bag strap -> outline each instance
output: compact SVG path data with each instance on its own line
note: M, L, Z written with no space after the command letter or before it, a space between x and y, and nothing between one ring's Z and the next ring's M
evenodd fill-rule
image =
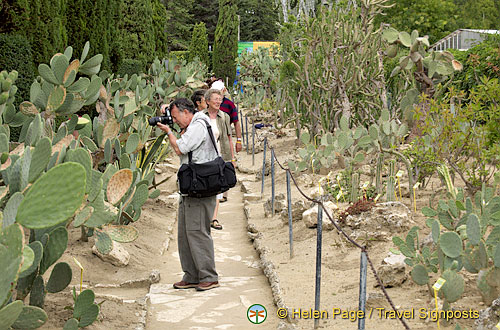
M200 118L201 121L205 122L210 138L210 139L212 142L212 144L217 154L217 156L220 156L219 152L217 148L215 140L212 129L210 123L203 118ZM188 154L189 163L192 163L192 152L191 150Z

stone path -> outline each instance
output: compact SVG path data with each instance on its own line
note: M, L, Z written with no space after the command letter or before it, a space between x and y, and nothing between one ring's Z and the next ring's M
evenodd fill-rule
M247 236L246 223L243 212L242 201L242 194L238 185L230 191L228 201L220 205L218 218L223 226L222 231L212 230L215 249L216 267L220 277L220 287L204 292L198 292L194 289L177 290L172 287L172 283L181 280L182 274L177 249L177 233L175 229L168 249L162 257L160 264L161 281L150 288L147 324L146 329L253 329L258 326L267 329L276 329L279 320L276 316L276 311L268 281L259 266L259 258ZM252 324L247 317L247 309L254 304L261 304L267 308L267 319L259 325Z

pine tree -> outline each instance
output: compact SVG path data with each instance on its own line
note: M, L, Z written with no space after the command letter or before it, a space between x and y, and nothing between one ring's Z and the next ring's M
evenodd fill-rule
M205 23L208 36L208 41L209 45L214 45L215 29L217 24L218 14L218 1L214 0L199 0L191 7L190 12L194 21L202 22Z
M189 49L189 59L190 61L196 57L197 57L204 63L208 66L209 65L208 60L208 44L207 33L205 23L201 22L196 24L193 30L192 37Z
M68 0L66 14L66 26L68 37L68 45L73 47L75 54L81 53L86 42L90 40L91 36L90 25L91 23L89 18L93 7L93 2L90 0ZM91 45L93 49L96 45Z
M122 44L120 38L120 34L119 23L122 19L122 14L121 9L123 5L123 0L108 0L107 21L107 29L109 49L110 64L110 68L112 72L117 72L117 71L121 64L123 59L123 55Z
M219 15L215 34L213 58L213 70L217 77L223 78L225 81L226 77L231 83L234 81L236 73L236 62L238 46L238 28L237 7L233 0L219 0Z
M153 8L153 25L155 37L154 36L155 44L155 55L161 59L166 57L168 53L168 47L167 26L168 14L166 9L163 3L159 0L153 0L152 4Z
M168 39L168 47L169 51L183 50L187 50L189 45L192 26L193 26L193 18L189 10L193 5L194 1L192 0L185 0L181 1L175 0L163 0L169 16L167 29Z
M155 43L154 36L154 31L152 23L152 9L151 0L124 0L122 7L122 18L120 22L120 41L123 47L123 53L124 59L132 59L139 60L142 64L144 69L147 63L151 62L154 58Z
M277 9L272 1L264 0L238 0L238 13L240 17L240 40L249 41L274 41L276 38L279 31L278 24L279 18Z

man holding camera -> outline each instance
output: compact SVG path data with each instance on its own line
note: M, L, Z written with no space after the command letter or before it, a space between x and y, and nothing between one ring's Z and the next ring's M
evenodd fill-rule
M195 288L199 291L205 291L219 286L217 273L215 267L214 249L213 242L210 232L210 222L213 215L216 202L216 196L197 198L180 195L178 217L178 247L180 260L184 275L181 281L173 284L174 288L179 289ZM191 101L182 97L172 102L169 108L172 119L184 132L178 140L169 126L158 122L157 126L166 133L173 150L180 156L181 164L188 163L188 153L192 151L192 162L197 163L204 163L214 160L218 155L212 144L206 125L210 120L205 114L196 111ZM160 109L165 112L166 104Z

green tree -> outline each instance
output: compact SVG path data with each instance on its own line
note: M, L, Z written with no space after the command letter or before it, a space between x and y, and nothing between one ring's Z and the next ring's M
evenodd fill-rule
M208 40L209 45L214 45L215 32L218 16L218 1L212 0L199 0L191 7L190 12L194 21L204 22L207 30Z
M500 28L499 21L500 23L500 0L454 0L457 8L457 24L459 28L488 29L496 29Z
M152 0L153 12L153 25L155 37L154 36L155 44L155 53L160 59L166 57L168 52L168 48L167 27L168 14L166 9L163 3L159 0Z
M192 37L189 49L189 59L190 61L196 57L197 57L204 63L208 66L209 65L208 60L208 41L206 28L205 23L201 22L194 26Z
M89 19L90 12L93 8L93 2L90 0L68 0L66 15L67 26L66 26L68 37L68 45L71 45L75 51L80 52L82 51L86 41L89 41L91 33L90 30L91 23ZM91 44L92 49L97 45Z
M274 41L276 38L279 31L278 23L279 21L278 11L273 2L266 0L238 0L238 14L240 17L240 40L251 41L258 41L256 40L265 41Z
M106 11L107 17L107 22L108 26L106 30L108 34L108 43L110 48L109 52L110 64L110 68L112 72L116 72L122 63L123 57L122 43L120 39L120 31L119 24L122 20L123 15L122 14L121 9L123 5L123 0L109 0L108 10Z
M187 50L189 45L192 26L193 26L193 19L192 15L188 10L193 6L194 0L185 0L181 1L175 0L163 0L169 16L167 29L168 39L168 51Z
M237 33L238 35L238 28L237 7L234 1L230 0L219 0L219 15L215 34L213 58L213 70L217 77L228 79L231 84L234 81L236 73L236 62L238 46Z
M428 35L431 44L458 28L456 24L456 7L453 0L422 0L418 1L408 0L393 0L394 6L385 10L385 16L379 16L374 26L379 26L380 22L391 24L396 30L410 32L417 29L421 35Z
M145 69L146 64L154 59L155 51L154 29L152 19L152 6L150 0L124 0L122 7L122 18L120 22L120 41L122 44L124 58L140 60Z
M25 31L28 26L30 15L30 0L3 0L0 4L0 17L2 17L2 23L0 26L0 33L8 33L20 31Z

